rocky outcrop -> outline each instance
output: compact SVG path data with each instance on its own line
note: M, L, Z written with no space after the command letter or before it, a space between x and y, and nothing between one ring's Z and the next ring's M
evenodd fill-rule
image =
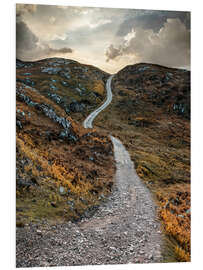
M69 59L57 58L50 58L32 62L24 62L16 59L16 68L17 66L16 75L17 81L33 88L34 86L40 93L40 94L50 99L60 106L68 115L76 115L77 120L84 118L84 114L87 114L91 109L96 107L104 100L105 96L104 86L105 82L108 77L108 74L101 70L95 67L85 65ZM83 102L84 98L88 102ZM88 103L91 104L89 107Z
M33 107L55 122L59 124L64 130L61 131L59 136L64 139L66 139L65 138L73 141L77 141L77 137L73 132L71 129L71 123L67 119L56 114L56 113L54 110L51 106L52 105L37 103L39 102L33 102L30 97L26 96L22 91L17 90L16 95L17 99L24 102L28 105ZM16 123L19 128L22 128L22 125L20 121L18 119Z

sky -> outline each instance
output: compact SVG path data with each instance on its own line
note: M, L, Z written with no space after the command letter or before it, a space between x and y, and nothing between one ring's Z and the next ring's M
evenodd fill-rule
M190 12L176 11L140 10L132 9L77 7L67 6L16 4L16 58L26 61L32 61L52 57L61 57L75 60L79 62L96 66L105 71L114 74L127 65L144 62L158 64L171 67L190 69Z

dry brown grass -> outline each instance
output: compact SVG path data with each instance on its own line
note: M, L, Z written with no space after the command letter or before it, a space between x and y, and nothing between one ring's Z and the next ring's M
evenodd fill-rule
M105 111L96 118L95 125L99 128L104 128L114 136L119 138L124 144L129 152L131 157L134 162L137 173L153 193L156 201L159 207L159 215L166 233L172 241L169 241L172 248L176 253L174 260L181 261L190 261L190 213L186 213L190 208L190 122L172 114L165 114L161 108L154 108L149 104L144 103L142 99L136 104L131 102L135 97L136 93L131 90L126 90L127 96L119 96L114 88L114 94L113 101ZM180 202L178 205L171 203L178 198ZM116 91L120 90L124 91L122 87L117 86ZM165 208L168 201L170 205ZM180 197L178 191L182 194Z
M101 95L102 97L104 95L105 89L104 82L102 80L98 80L94 82L93 85L94 92L95 92Z
M101 195L106 196L110 193L113 182L113 175L114 171L113 162L113 156L108 154L108 149L113 149L110 141L105 134L98 134L93 131L94 135L82 137L89 132L71 118L67 116L63 110L54 103L31 89L25 87L24 92L34 102L48 104L52 106L57 114L67 118L71 123L72 130L78 136L78 141L74 143L65 140L61 140L58 136L61 127L36 109L18 100L17 101L17 108L26 113L22 120L23 129L17 129L16 143L17 151L17 199L16 203L17 207L21 211L17 211L17 224L22 224L31 221L37 221L44 218L56 222L62 220L78 219L87 211L96 207L99 203ZM46 134L47 130L51 132L53 139L48 140ZM64 188L64 195L59 192L60 187ZM95 151L100 153L100 158L94 155ZM104 178L107 167L108 173L108 177ZM88 158L94 156L93 161ZM102 167L104 163L106 168ZM31 116L27 115L31 112ZM102 165L102 158L104 161Z

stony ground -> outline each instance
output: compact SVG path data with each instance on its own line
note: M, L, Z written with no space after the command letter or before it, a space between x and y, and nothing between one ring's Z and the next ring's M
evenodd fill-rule
M40 225L34 224L30 224L22 228L17 228L16 265L18 267L83 265L116 264L141 263L160 262L163 260L162 253L164 243L159 221L156 215L156 207L149 191L141 182L134 169L134 165L130 158L128 153L120 141L112 137L112 141L114 145L114 151L117 169L116 178L116 184L113 192L111 196L98 210L91 218L85 218L77 223L70 222L61 224L53 225L46 223Z

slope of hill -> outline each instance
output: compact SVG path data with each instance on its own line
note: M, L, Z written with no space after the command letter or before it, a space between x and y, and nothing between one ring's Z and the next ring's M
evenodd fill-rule
M137 172L154 194L159 206L159 212L165 229L170 239L169 244L175 248L178 261L186 261L190 260L190 119L190 72L185 70L169 68L151 64L142 63L128 66L116 74L113 79L113 101L103 113L99 115L95 122L95 126L104 128L110 132L114 136L120 138L128 150L135 165Z
M132 102L136 102L136 107L139 106L137 111L146 114L159 112L156 108L162 108L163 112L169 114L174 113L186 119L190 119L190 72L186 70L176 69L169 68L157 65L141 63L136 65L131 65L126 67L117 73L114 79L114 84L115 88L121 89L121 91L118 93L121 97L123 93L122 90L123 90L135 93L134 98ZM148 109L143 109L143 105L147 105ZM132 113L135 113L134 109Z
M114 75L112 83L113 93L112 103L96 118L94 124L97 129L89 130L83 129L81 123L89 113L95 109L105 99L105 84L109 75L94 67L81 64L75 61L58 58L51 58L34 62L24 62L17 60L16 118L17 146L16 158L17 218L17 226L23 226L31 221L40 222L44 219L54 222L80 219L84 215L89 216L112 190L114 171L112 145L107 136L109 134L121 139L129 152L139 175L154 194L165 230L169 237L169 246L175 249L178 261L190 261L190 71L175 69L144 63L128 66Z
M36 88L44 96L52 100L66 111L70 115L74 115L74 119L84 119L89 112L99 105L105 96L105 82L109 75L103 71L95 67L87 65L81 64L78 62L72 60L60 58L51 58L33 62L23 62L19 60L16 61L16 76L17 82L22 82L28 86Z
M105 133L98 133L94 130L86 130L76 120L100 103L104 97L104 81L107 75L93 67L81 65L79 63L63 59L53 59L27 63L17 60L16 109L16 189L17 193L16 202L16 212L17 226L23 226L31 221L40 222L45 219L54 222L77 220L94 212L100 202L110 193L113 182L114 171L112 145ZM73 108L82 106L83 103L83 110L75 112ZM75 89L80 86L80 91ZM86 69L83 75L82 69ZM95 85L92 89L90 84Z

